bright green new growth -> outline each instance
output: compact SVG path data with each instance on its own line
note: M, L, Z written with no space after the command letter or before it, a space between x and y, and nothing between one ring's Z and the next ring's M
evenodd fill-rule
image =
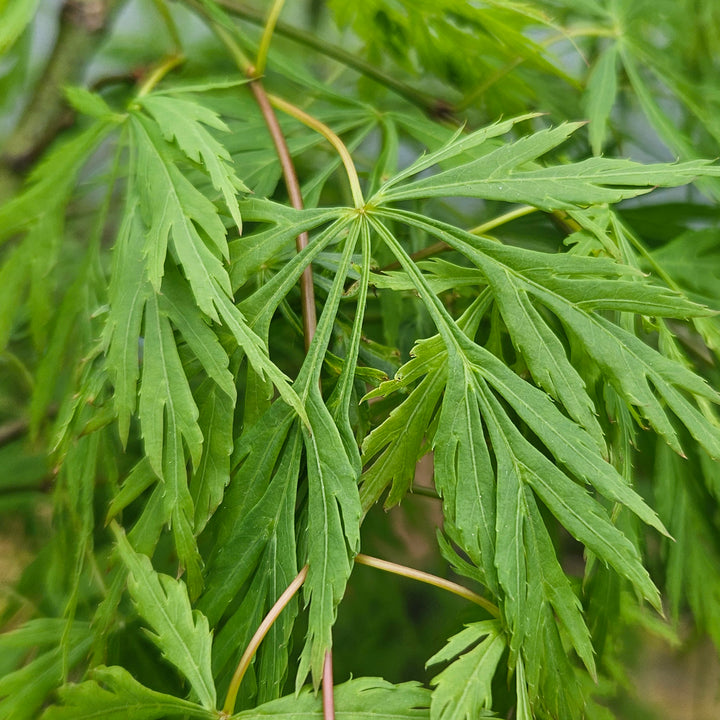
M611 2L332 2L303 20L301 7L246 7L232 0L157 0L136 6L116 0L93 16L64 9L57 45L108 38L83 60L87 78L115 56L123 71L81 88L79 75L42 76L70 104L73 128L52 127L27 157L11 159L22 123L8 136L0 227L0 514L20 511L29 528L51 514L52 533L1 610L9 630L0 636L0 716L18 719L329 718L319 695L328 650L348 675L363 667L363 643L383 626L370 658L393 657L409 615L379 574L383 601L369 599L353 572L361 547L395 548L389 517L409 518L422 491L443 519L436 538L426 515L417 536L434 543L427 564L462 577L477 601L460 614L432 588L433 619L416 632L424 655L405 666L433 668L410 683L404 665L390 678L335 676L335 718L603 718L622 703L623 641L639 616L648 627L688 618L720 646L720 543L718 529L720 282L719 166L720 106L708 60L686 45L688 30L710 45L720 34L720 13L711 10L694 26L692 1L653 3L664 11L652 20L630 0ZM41 3L0 2L0 86L23 96L29 115L49 113L41 90L22 90ZM258 626L301 570L302 591L277 615L238 688L230 681ZM127 50L124 12L136 12L153 34ZM418 460L432 458L431 487L416 485ZM656 41L660 35L682 56L676 67ZM307 267L311 267L314 298L297 287ZM567 53L588 61L577 73Z

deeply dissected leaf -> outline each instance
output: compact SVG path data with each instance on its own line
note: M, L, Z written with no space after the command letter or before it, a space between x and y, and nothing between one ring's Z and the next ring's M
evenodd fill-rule
M431 720L442 720L446 718L469 719L486 716L492 707L492 680L505 647L506 641L498 621L484 621L469 625L460 633L452 637L444 648L428 660L428 665L444 662L460 656L431 681L434 688L431 706Z
M429 718L430 692L415 683L392 684L378 678L358 678L333 687L336 718L340 720L359 720L363 718L373 718L377 720L405 720ZM288 720L315 720L323 717L322 703L321 698L315 695L311 689L305 688L296 695L287 696L260 706L255 709L241 712L232 716L233 720L258 720L268 717L279 717Z
M398 502L407 492L414 477L415 465L419 459L425 432L429 424L442 388L441 371L437 370L429 373L417 387L413 389L403 403L392 410L389 417L367 436L363 444L363 458L371 462L363 474L361 496L363 507L368 508L377 501L387 485L392 485L386 504ZM383 384L376 391L378 395L390 392L390 385Z
M130 121L134 149L137 154L137 196L148 231L148 241L142 253L147 256L147 275L156 292L160 287L169 242L190 283L198 306L212 319L219 319L213 303L222 291L229 294L231 290L228 275L216 251L227 257L226 231L213 203L195 188L172 161L169 147L151 124L141 116L133 116ZM202 230L212 245L208 246L198 230ZM157 197L163 198L161 203L156 202Z
M257 423L252 443L239 448L239 458L244 460L234 474L216 518L219 523L217 548L208 561L206 594L200 600L200 607L206 607L211 619L222 616L244 583L249 581L250 591L237 607L233 606L214 643L213 665L217 672L233 672L240 653L259 625L264 614L277 599L297 573L294 507L303 440L297 428L290 428L291 416L287 411L279 418L276 407ZM259 661L265 670L259 682L258 697L264 699L278 697L287 671L289 633L293 625L296 604L291 604L276 621L260 653ZM248 485L243 485L239 479L247 475ZM228 552L228 548L236 548L238 552Z
M437 309L437 321L449 353L454 351L466 356L464 364L474 366L475 371L497 390L562 464L580 477L596 486L600 492L615 500L628 504L644 521L662 530L662 526L656 516L634 492L628 488L613 468L603 460L595 444L587 433L560 413L544 393L540 393L521 379L489 351L470 341L448 317L444 310ZM420 292L424 294L430 304L436 303L428 285L419 272L415 271L413 281ZM709 393L707 386L696 376L691 381ZM386 241L394 243L392 237L383 230ZM678 365L676 371L682 370Z
M573 483L550 462L520 436L520 434L494 400L493 419L504 434L503 442L494 443L494 447L508 451L511 457L512 472L516 473L522 481L528 484L570 532L623 575L627 576L649 600L659 607L659 596L647 572L642 566L636 549L609 520L601 506L587 495L582 488ZM496 433L495 426L490 424L490 436Z
M379 674L376 627L396 642L381 666L404 676L419 670L439 631L451 641L431 660L449 663L426 688L361 677L333 688L338 718L606 718L622 690L623 648L637 642L636 627L661 627L660 602L719 642L717 353L720 343L717 309L717 165L720 105L714 49L720 41L720 10L695 0L532 1L374 0L330 3L343 35L316 1L269 19L261 8L207 0L167 9L166 3L0 2L0 135L10 143L0 160L0 520L10 571L26 565L17 588L0 602L5 619L34 618L0 638L0 715L15 718L213 717L240 659L268 612L305 565L305 587L272 622L239 687L234 718L326 716L317 692L326 651L333 649L336 675ZM409 559L444 574L425 529L437 523L441 554L477 593L466 607L437 588L394 591L379 574L377 591L350 578L364 520L363 543L392 558L401 542ZM297 206L291 161L306 209ZM257 37L262 78L253 76ZM683 191L643 195L694 181ZM314 297L297 283L311 274ZM103 40L98 53L78 50ZM300 687L310 673L315 692Z
M604 203L612 203L649 192L652 187L683 185L700 176L718 176L718 168L705 161L693 161L675 164L642 165L628 160L593 158L571 164L546 167L524 167L567 140L583 124L567 123L556 128L544 130L491 150L479 158L420 180L380 190L371 202L378 204L418 198L439 197L470 197L530 204L542 209L553 210ZM478 130L476 134L484 141L487 130ZM467 144L467 139L458 142Z
M191 685L193 695L206 710L213 710L216 703L216 691L211 669L211 657L212 635L206 618L197 610L192 610L184 583L165 575L156 573L148 557L134 551L122 531L115 529L118 552L129 571L128 586L139 613L152 629L150 636L168 661L177 667Z
M711 493L717 495L715 471L717 465L702 457L680 458L659 445L655 459L655 473L657 480L658 511L674 536L675 543L668 543L668 569L666 588L673 620L677 621L681 609L685 604L689 605L698 621L704 625L715 642L720 641L720 617L715 599L720 591L720 576L716 560L720 553L720 546L716 530L703 514L702 508L713 502ZM694 477L700 476L704 482L693 485L688 483L683 475L686 466L691 463Z
M537 514L535 495L554 513L562 525L635 585L641 593L659 608L659 596L633 544L615 528L600 505L522 437L489 387L494 387L565 466L615 499L620 497L649 523L664 530L659 520L591 444L587 435L572 423L558 432L568 419L560 414L549 420L556 410L512 373L490 353L471 342L438 307L436 318L448 351L445 397L435 442L444 444L438 453L437 484L446 500L451 500L445 518L455 526L454 513L464 519L460 530L453 531L470 557L481 565L479 572L491 590L494 586L494 563L503 600L503 609L512 630L510 641L511 654L522 653L527 660L531 699L541 699L554 678L542 667L558 664L558 672L571 673L552 613L559 607L557 617L592 674L595 669L589 636L577 602L559 566L545 529ZM547 696L547 706L562 714L575 712L582 700L577 687L573 682ZM407 261L389 233L376 224L384 239L389 243L419 292L431 302L433 297L426 280ZM486 425L496 465L494 473L484 444L481 417ZM462 514L465 504L476 509L474 515Z
M216 718L216 713L193 703L167 694L154 691L144 686L134 679L130 673L118 666L99 666L92 671L92 679L76 685L65 686L60 692L62 705L49 708L42 716L46 720L87 720L100 717L112 720L152 720L169 717Z
M194 522L195 533L199 533L203 529L222 499L225 486L229 483L230 467L230 457L233 447L233 400L209 381L199 388L201 398L198 423L203 433L203 452L197 467L193 469L190 486L195 513Z
M419 226L461 251L481 269L486 280L491 284L499 263L512 270L496 281L497 292L507 295L509 283L525 289L536 302L552 311L566 326L572 339L576 340L624 396L629 404L636 405L651 424L677 451L681 451L673 428L653 389L663 398L698 440L715 456L719 450L720 436L677 390L689 392L717 403L720 397L706 382L683 366L662 356L636 337L596 313L586 312L584 306L619 305L606 283L588 284L584 277L596 261L598 273L612 272L613 265L605 266L602 260L553 256L553 269L548 268L548 255L499 246L443 224L406 213L394 215L410 223ZM573 391L563 377L543 365L539 343L528 343L522 333L527 331L527 321L523 314L506 308L503 315L513 337L513 327L518 323L513 341L530 352L529 364L531 371L535 357L539 383L569 406L568 411L579 402L585 409L584 417L597 438L597 424L587 415L588 405L571 365L561 357L557 345L552 364L561 363L568 378L575 378ZM637 283L627 283L626 290L616 281L617 294L624 297L620 306L627 310L633 308L632 297L638 298L635 312L644 312L644 296L653 297L654 313L688 317L706 314L706 310L679 297L674 298L663 289L656 296L654 288L639 296ZM545 343L553 338L537 317L537 332L546 333ZM563 384L548 384L547 377L557 378ZM517 412L524 416L522 406L512 403ZM599 292L595 301L589 293L594 290ZM563 278L563 264L567 267L567 279ZM561 393L563 386L570 392Z
M158 299L160 307L180 333L202 365L209 378L232 400L236 400L236 390L232 374L228 368L229 360L227 353L206 321L199 316L187 292L187 286L177 272L171 272L165 277L161 294Z
M483 423L476 394L478 389L472 377L468 377L456 361L452 361L448 370L448 376L434 443L436 451L436 486L442 496L448 522L456 528L463 547L482 574L485 585L493 592L498 591L495 567L495 490L490 455L485 441Z
M231 279L234 288L241 286L277 257L286 258L289 249L294 247L295 239L300 233L309 231L329 220L337 219L337 211L324 209L287 212L287 208L265 201L250 199L241 202L240 207L246 220L262 223L271 223L270 227L251 234L245 233L241 239L230 241Z
M146 307L144 328L142 385L140 391L139 412L146 452L154 471L172 485L175 473L180 484L180 469L184 477L185 462L181 444L184 439L195 466L199 462L203 439L197 421L199 413L180 362L169 320L161 315L154 295L151 295ZM173 454L168 457L171 447Z
M6 673L0 680L0 710L4 717L20 720L29 720L36 717L51 691L62 684L66 670L77 665L87 653L91 643L89 628L73 623L71 627L65 620L63 626L54 628L57 633L52 645L59 644L63 634L70 630L67 635L69 648L66 653L59 647L53 647L43 652L15 671ZM26 639L18 632L5 645L6 650L11 647L13 640L25 643ZM45 644L44 638L33 638L37 644Z
M352 567L351 558L359 551L361 510L357 484L359 469L350 459L339 431L319 392L320 359L328 345L344 282L363 221L359 220L354 224L346 241L338 271L315 334L296 384L306 403L310 425L303 429L307 461L308 483L308 529L307 548L309 571L304 586L305 596L310 605L307 639L301 658L295 686L300 686L310 670L316 688L319 684L325 653L332 645L331 629Z
M109 374L115 388L114 401L118 414L118 425L120 437L123 444L127 442L131 417L135 410L137 402L137 383L139 372L140 337L144 307L151 290L147 281L142 256L142 226L135 201L126 206L126 214L118 236L115 258L116 264L109 290L110 305L108 322L105 330L106 360Z
M97 122L69 140L60 143L49 152L28 177L25 190L0 206L0 242L4 241L27 228L45 215L56 212L67 204L81 168L98 145L112 130L114 125L104 122Z
M154 471L164 484L164 516L172 522L179 559L187 569L191 592L195 597L200 591L200 561L193 534L194 506L189 489L185 446L195 468L199 464L202 451L203 436L198 423L199 414L180 360L169 321L160 313L155 295L150 295L145 309L143 355L143 370L138 411L146 454Z
M188 280L198 307L211 319L225 324L258 372L271 379L285 399L303 416L304 410L283 375L267 356L267 351L262 342L248 327L244 318L230 298L231 286L228 274L216 252L228 254L225 228L213 203L197 190L172 162L167 145L150 123L140 116L130 118L131 135L135 145L137 180L131 183L130 197L135 196L148 230L147 240L142 246L144 272L139 273L140 278L145 276L157 293L161 286L169 242ZM209 247L199 232L200 228L215 248ZM163 198L162 206L154 201L157 193ZM126 285L118 282L119 289Z
M175 97L159 95L150 95L139 99L139 103L152 114L166 139L170 140L174 139L185 154L193 161L203 163L216 189L222 193L227 207L240 231L242 230L242 222L236 198L237 191L250 192L231 168L232 158L226 149L208 132L207 127L222 131L229 132L229 128L216 113L206 107L184 97Z
M298 675L302 679L308 668L312 669L316 684L320 676L325 652L331 645L331 628L336 616L336 608L342 598L346 581L352 568L351 556L359 550L360 505L356 483L356 471L346 454L340 435L328 411L313 392L309 397L308 409L311 425L305 433L305 442L308 459L309 502L308 507L308 560L310 568L305 585L306 596L310 603L308 640Z
M205 594L200 600L200 607L214 624L218 621L228 604L253 571L272 533L282 508L282 500L285 495L294 492L300 448L296 443L286 443L292 420L291 412L276 404L266 414L244 437L234 450L230 484L218 511L216 521L218 525L215 549L210 555L207 565ZM228 548L238 550L231 553Z

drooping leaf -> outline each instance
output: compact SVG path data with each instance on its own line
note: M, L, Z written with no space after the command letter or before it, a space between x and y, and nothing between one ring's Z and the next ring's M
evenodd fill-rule
M175 666L189 682L193 695L206 710L214 710L216 703L216 692L211 667L212 636L207 619L200 611L192 609L184 583L162 574L156 573L148 557L135 552L122 531L117 526L113 526L118 551L129 572L128 587L139 614L147 623L152 631L148 634L167 660Z
M264 614L284 590L297 572L296 562L294 505L302 447L301 435L296 428L291 429L292 415L288 408L277 403L260 419L235 450L235 465L240 464L233 474L227 491L213 521L217 526L217 542L208 560L205 593L198 603L215 625L230 608L228 616L214 643L213 667L221 677L234 671L240 653L259 625ZM288 635L293 622L295 605L291 603L277 622L271 636L281 644L271 649L261 649L260 662L269 663L268 674L262 676L259 697L277 696L286 672ZM249 591L238 605L232 604L243 585L249 581Z
M718 176L720 170L706 161L690 161L685 163L645 165L622 159L593 158L570 164L545 167L525 167L565 142L583 123L566 123L555 128L540 131L490 151L479 158L420 180L398 185L392 182L383 187L371 201L375 205L417 198L442 197L475 197L491 200L530 204L545 210L571 209L576 206L617 202L649 192L653 187L683 185L700 176ZM488 130L478 130L481 137ZM466 138L457 143L470 142Z
M181 470L184 476L185 461L181 443L172 439L175 434L186 443L195 466L201 457L203 438L197 423L199 413L180 360L169 321L161 314L154 295L150 295L146 308L144 322L143 365L142 382L140 391L139 412L146 453L155 472L162 477L166 476L165 468L170 469L170 476ZM166 444L174 445L180 452L168 457L169 449ZM169 475L165 480L172 482Z
M616 98L617 90L617 72L618 50L617 44L611 44L603 50L593 67L587 82L585 106L589 121L589 133L592 150L595 155L601 154L608 129L607 127L610 113Z
M492 593L498 590L495 566L495 487L490 455L485 440L483 422L478 402L476 382L454 360L450 365L436 434L433 441L436 455L436 487L442 496L446 520L455 528L464 550L479 569L485 584Z
M698 623L707 630L715 643L720 642L720 614L715 600L720 594L720 575L716 561L720 554L720 544L716 530L704 514L703 509L716 503L717 492L712 496L711 489L715 483L716 464L695 456L683 460L658 444L655 459L656 492L658 500L658 511L672 533L675 542L667 543L668 558L666 588L673 620L677 622L682 608L689 605Z
M233 377L228 368L230 359L211 328L199 315L196 308L190 299L187 286L177 272L170 271L163 280L162 293L158 298L161 309L180 332L195 356L199 360L208 376L231 400L235 400L237 395Z
M339 430L323 401L319 388L321 359L327 347L354 249L364 221L360 219L353 225L347 238L338 270L312 342L296 383L300 393L305 399L310 425L303 428L307 461L308 483L308 528L307 549L309 570L304 586L305 597L310 606L306 643L301 656L296 682L297 690L301 685L310 670L315 687L319 686L326 651L332 647L331 629L336 617L336 608L342 598L352 567L351 558L359 551L361 511L357 482L360 468L350 459Z
M310 668L317 686L321 675L325 652L332 645L331 628L336 618L336 608L343 596L346 582L352 568L351 557L359 551L359 528L361 513L356 481L356 471L346 454L339 432L329 413L315 392L311 392L308 402L308 414L311 422L310 429L304 431L308 466L309 497L308 512L308 561L310 568L304 588L310 605L308 637L297 678L302 681Z
M119 433L123 445L127 442L131 417L135 410L137 402L137 382L139 375L139 355L141 351L141 330L144 307L151 291L146 277L142 254L142 226L136 210L137 204L128 202L125 217L118 236L115 258L116 264L109 290L110 303L109 316L105 331L106 361L110 377L114 385L114 402L117 409Z
M113 129L115 125L104 122L96 122L73 138L57 144L34 168L27 181L25 190L0 206L0 242L4 241L16 234L26 229L44 215L62 210L65 206L76 182L78 172L98 145ZM25 5L22 1L16 5Z
M238 517L234 537L243 540L242 546L246 551L226 562L234 562L236 572L244 579L250 578L249 589L237 607L233 606L214 643L213 668L222 675L233 672L241 651L247 644L273 603L277 600L297 574L297 558L295 518L295 494L301 458L302 438L297 428L293 428L276 466L274 476L262 497L250 511L245 513L242 508L233 507L243 488L231 486L227 501L225 515ZM287 671L290 636L297 611L297 600L293 599L274 623L260 649L255 666L258 670L257 685L257 703L280 697ZM232 592L237 592L238 585L233 578ZM213 563L208 569L215 571L219 567ZM253 458L248 456L246 463L251 466ZM218 576L213 574L208 576L212 582ZM232 596L223 588L222 596ZM258 534L252 537L253 530Z
M166 95L147 95L138 101L155 119L166 140L175 140L183 152L193 161L204 165L211 178L214 187L222 193L225 203L235 222L239 231L242 231L242 221L236 198L237 191L249 192L249 190L236 175L232 168L232 159L226 148L211 135L207 128L229 132L229 128L218 115L208 108L186 97L174 97Z
M430 717L428 707L430 699L430 692L415 683L392 684L378 678L358 678L336 686L333 688L336 718L340 720L359 720L370 717L379 720L419 720ZM283 717L289 720L319 720L323 717L322 700L309 688L305 688L295 695L287 696L250 710L243 711L232 716L232 720L259 720L270 717Z
M555 269L548 268L548 255L502 247L446 225L408 213L394 211L392 215L429 232L461 251L482 270L485 277L495 275L498 261L511 269L504 279L525 289L534 301L552 311L568 329L571 339L579 342L584 351L618 389L630 404L637 406L651 424L677 451L681 452L674 429L655 393L660 395L714 457L720 450L720 435L707 423L678 390L689 392L717 403L720 397L706 382L686 368L654 351L650 346L597 313L587 312L583 306L594 307L590 293L593 289L582 276L590 271L593 262L597 262L598 273L609 272L616 264L603 267L605 260L552 255ZM656 313L689 317L706 314L707 310L665 290L652 289L646 295L656 297ZM628 283L622 308L631 311L633 297L638 298L637 313L645 310L638 283ZM522 315L508 310L504 314L505 323L511 328L520 322L514 340L522 348L526 343L519 330L525 325ZM617 303L603 282L597 284L599 308L606 302ZM570 407L578 401L588 407L576 379L574 389L566 393ZM562 363L566 373L574 372L558 353L552 363ZM536 343L527 347L533 356L540 352ZM507 294L505 286L498 280L498 291ZM538 362L535 368L541 373L549 372ZM516 411L524 415L520 406L514 404ZM598 427L589 418L590 429ZM568 278L562 278L565 264ZM616 283L617 289L622 290L622 283ZM505 370L498 364L498 370L504 374ZM585 295L580 306L580 293Z
M110 720L160 720L161 718L184 717L212 719L217 717L216 712L183 699L149 689L141 684L124 668L116 666L100 666L93 669L91 679L76 685L66 685L60 691L61 705L48 708L42 716L43 720L88 720L101 717Z
M491 717L492 701L492 681L502 654L505 650L506 641L499 621L484 621L470 624L460 633L450 638L446 646L427 661L428 666L455 659L449 666L432 679L431 683L434 687L431 706L431 720L443 720L453 718L468 720L479 717Z
M68 628L68 621L63 621L62 627L55 627L59 632L53 645L60 642L63 634L69 630L67 637L68 648L65 653L61 647L53 647L43 652L26 664L13 672L9 672L0 679L0 711L4 717L20 720L29 720L36 718L50 692L63 683L65 670L76 666L86 654L92 642L88 627L74 623Z
M570 532L618 572L628 578L649 601L659 608L660 604L659 595L641 561L636 549L609 520L601 505L592 499L581 487L574 483L528 443L521 436L494 399L490 400L495 405L493 418L503 433L505 446L512 456L512 466L523 482L527 483ZM491 435L497 431L491 426L490 431ZM502 447L499 441L497 447Z
M146 244L142 252L147 258L147 276L156 291L160 289L169 242L191 285L198 306L212 319L219 320L214 303L219 294L231 292L228 274L216 252L227 256L226 230L213 203L197 190L176 166L171 157L169 147L152 124L140 115L130 117L129 123L134 150L137 156L137 195L144 220L148 228ZM208 242L199 234L200 229L206 235Z
M222 500L224 490L230 479L230 457L233 447L233 400L216 386L207 381L199 387L200 403L198 423L203 433L203 452L197 467L193 469L190 486L194 509L194 525L195 533L200 533Z

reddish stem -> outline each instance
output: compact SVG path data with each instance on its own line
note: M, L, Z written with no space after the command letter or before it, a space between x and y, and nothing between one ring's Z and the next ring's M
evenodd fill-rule
M323 716L324 720L335 720L333 688L334 683L333 676L332 651L329 648L326 652L323 669L322 688L323 710Z

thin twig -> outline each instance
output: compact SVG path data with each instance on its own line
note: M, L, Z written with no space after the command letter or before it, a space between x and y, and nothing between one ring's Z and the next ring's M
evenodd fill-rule
M267 95L272 105L298 120L325 137L339 154L345 168L349 181L354 204L357 209L361 209L365 204L356 168L348 149L336 133L323 123L294 105L274 95Z
M508 223L519 218L538 211L538 208L528 205L523 205L502 215L496 217L478 226L469 230L468 232L475 235L482 235L495 228Z
M229 715L233 714L239 688L243 678L261 642L281 612L300 588L305 580L308 572L308 565L305 565L271 608L254 634L240 660L231 681L223 707L223 712Z
M259 76L264 74L267 57L272 36L284 4L285 0L274 0L273 4L268 14L264 27L263 33L258 50L256 63L255 64L257 75Z
M435 575L360 553L355 556L355 562L371 567L419 581L445 590L471 601L482 607L489 613L495 617L499 617L499 611L498 607L478 594L463 586Z
M324 720L335 720L333 688L334 684L333 677L332 650L328 649L325 655L325 659L323 669L322 688L323 716Z
M160 61L149 74L141 86L136 97L143 97L150 93L165 76L184 61L184 56L177 54L173 54Z
M412 494L426 497L438 500L443 498L432 488L416 484L413 484L411 490Z

